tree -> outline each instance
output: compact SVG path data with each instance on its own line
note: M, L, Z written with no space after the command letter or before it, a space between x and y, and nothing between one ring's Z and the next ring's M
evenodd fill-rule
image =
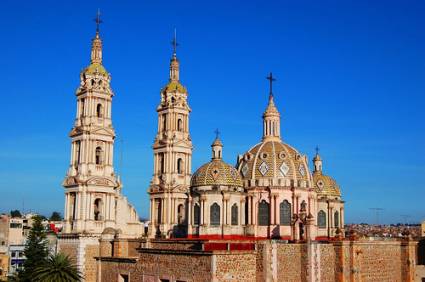
M42 223L42 218L39 216L33 216L33 224L28 237L27 240L24 252L26 259L23 265L23 270L19 274L19 281L33 281L33 273L35 269L46 262L48 256L48 252L46 236L46 231Z
M19 210L12 210L10 213L11 217L22 217L22 215Z
M74 282L82 280L82 276L76 265L74 263L68 256L62 253L57 253L59 254L49 256L47 260L42 264L35 268L32 277L33 281L42 282Z
M59 212L55 211L51 213L53 214L51 215L49 220L52 221L61 221L62 219L61 214Z

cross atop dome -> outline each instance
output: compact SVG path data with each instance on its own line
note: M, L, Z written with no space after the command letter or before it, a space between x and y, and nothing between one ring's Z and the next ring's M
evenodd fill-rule
M178 41L177 43L176 29L174 29L174 37L172 41L171 42L171 43L173 47L173 57L176 57L176 54L177 46L179 46Z
M271 71L268 76L267 75L266 79L269 80L269 85L270 83L269 90L269 95L272 96L273 96L273 90L272 92L273 82L277 80L275 79L277 78L273 77L273 75Z
M103 23L103 22L100 17L101 13L100 14L100 9L98 9L96 17L94 20L96 23L96 32L99 33L100 28L100 24Z

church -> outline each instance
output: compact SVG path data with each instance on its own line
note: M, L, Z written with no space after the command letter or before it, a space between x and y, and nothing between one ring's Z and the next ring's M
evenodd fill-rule
M270 82L268 99L264 101L265 108L262 118L263 129L260 141L238 157L235 165L223 161L226 145L218 133L212 142L210 160L198 168L192 168L192 141L189 128L190 120L189 92L180 80L180 63L177 57L175 37L170 61L168 83L161 89L157 108L158 128L153 144L153 176L147 189L150 199L148 229L144 228L135 209L122 192L122 181L113 169L115 132L111 115L113 92L110 85L111 77L102 62L103 51L98 16L96 33L93 39L90 64L80 72L80 83L76 92L76 115L71 133L71 159L63 184L65 191L65 229L59 236L58 250L74 257L86 281L365 281L412 281L416 256L416 243L411 241L377 242L357 242L354 234L344 233L344 203L339 185L332 177L326 175L318 148L312 160L285 141L280 129L281 116L274 100L272 72L267 78Z

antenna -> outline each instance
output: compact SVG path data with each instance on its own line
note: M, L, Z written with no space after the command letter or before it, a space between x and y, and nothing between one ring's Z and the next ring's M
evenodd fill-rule
M408 219L412 217L409 215L400 215L400 216L403 220L403 224L406 224L404 225L408 224Z
M378 207L374 207L372 208L368 208L371 210L375 211L376 220L376 224L379 225L380 225L379 220L380 212L384 210L383 208Z

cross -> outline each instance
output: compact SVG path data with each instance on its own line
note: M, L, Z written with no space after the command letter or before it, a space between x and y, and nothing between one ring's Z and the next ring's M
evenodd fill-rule
M276 80L273 76L271 71L269 75L269 76L266 77L267 80L269 80L270 86L270 95L273 95L272 88L273 81L277 81Z
M176 33L176 29L174 29L174 37L171 43L173 47L173 53L175 56L176 52L177 46L179 46L179 45L177 41Z
M220 132L217 128L214 132L216 135L216 139L219 139Z
M100 9L98 9L96 18L94 20L96 23L96 31L99 32L99 27L102 22L103 24L103 22L100 18Z
M317 145L315 149L316 151L316 155L320 154L319 153L319 147Z

